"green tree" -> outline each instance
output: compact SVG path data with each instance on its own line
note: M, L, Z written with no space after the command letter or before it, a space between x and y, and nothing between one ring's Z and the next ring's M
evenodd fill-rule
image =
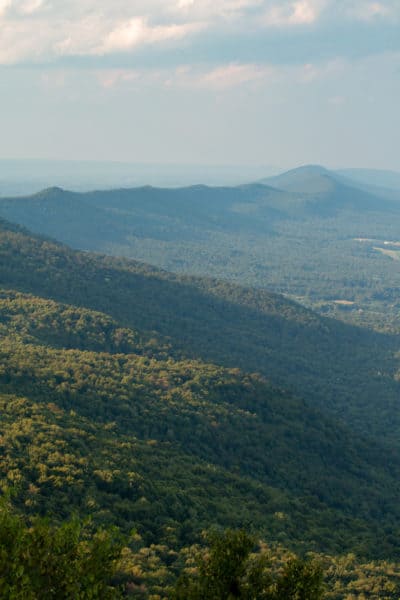
M36 518L31 527L26 526L21 517L11 512L3 500L0 509L0 597L5 600L114 600L120 597L119 591L111 586L110 582L115 570L115 561L119 556L121 547L115 532L100 532L88 537L77 520L72 520L58 527L50 525L47 521Z
M297 558L288 562L277 582L276 591L275 596L276 600L319 600L323 594L323 573L319 564L314 561L305 561Z
M321 600L323 593L322 571L318 563L294 559L288 562L281 574L273 574L269 566L267 556L260 554L251 556L251 551L255 546L255 539L243 530L237 531L229 530L222 534L213 533L209 536L210 546L209 550L199 556L196 575L184 573L179 578L172 596L176 600Z

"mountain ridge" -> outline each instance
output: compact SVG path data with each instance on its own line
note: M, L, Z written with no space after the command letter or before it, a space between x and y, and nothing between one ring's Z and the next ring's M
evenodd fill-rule
M141 311L139 331L125 329L123 313L118 320L78 305L91 304L100 289L93 279L98 270L103 291L107 286L105 267L110 259L83 254L1 223L0 232L0 386L2 458L0 462L1 485L6 480L19 483L13 501L23 512L63 519L76 510L83 517L90 513L96 525L115 524L128 531L135 526L146 542L191 543L198 538L201 528L212 526L249 526L295 547L334 550L351 549L370 556L396 555L399 551L395 536L376 549L383 529L397 532L400 454L358 434L316 408L267 382L263 377L185 357L173 347L176 337L166 346L148 339ZM45 297L55 294L54 283L62 284L76 303L65 305ZM11 282L6 273L13 274L17 287L36 287L36 296L6 289ZM146 311L154 311L152 296L157 288L146 286ZM139 301L135 288L129 285L130 304ZM126 261L114 261L129 270L139 267ZM150 268L152 275L168 279L169 275ZM116 277L113 282L113 298L120 290ZM164 304L167 297L156 292L157 301ZM295 317L297 306L288 303ZM302 314L319 321L302 308ZM324 539L327 528L335 532ZM179 336L188 335L181 326Z
M17 228L7 228L3 221L0 237L0 286L107 313L118 320L121 326L139 330L150 338L153 334L164 344L173 346L176 358L199 359L228 367L260 372L277 385L288 387L326 411L350 422L357 429L376 436L384 435L394 441L400 426L396 411L399 384L395 379L398 362L396 355L398 344L396 336L378 334L322 317L280 296L261 290L251 290L216 280L182 277L136 262L75 251L44 238L31 236ZM375 398L380 398L381 407L376 406Z

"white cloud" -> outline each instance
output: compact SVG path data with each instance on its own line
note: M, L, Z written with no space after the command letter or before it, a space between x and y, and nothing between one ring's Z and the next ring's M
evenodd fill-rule
M10 17L21 16L28 16L33 15L38 12L44 8L46 4L46 0L0 0L0 17L5 15L9 15Z
M96 75L97 80L101 87L108 89L117 87L122 84L137 82L141 78L141 74L139 71L126 69L112 69L104 70L104 69L99 72Z
M368 15L373 17L376 16L386 16L390 14L390 9L388 6L378 2L374 2L367 5L367 11L366 11Z
M314 2L314 3L307 0L301 0L294 3L292 7L292 13L290 17L290 24L309 24L315 22L319 16L320 11L320 7Z
M400 18L400 0L381 0L377 1L369 0L276 0L269 2L265 2L266 8L263 18L264 25L271 27L284 27L316 24L323 17L327 22L343 19L357 21L370 21L377 18L394 20Z
M235 87L252 82L264 80L273 73L273 67L253 64L229 64L211 70L194 78L193 83L200 87L216 89L225 89Z
M21 14L26 15L32 15L38 12L43 8L44 8L45 4L44 0L28 0L26 1L21 3L20 8L20 10Z
M0 18L4 15L6 14L7 10L11 7L12 1L13 0L0 0Z
M100 45L99 52L108 52L129 50L139 45L152 44L169 40L181 39L192 33L200 30L202 26L198 23L174 24L169 25L149 26L143 18L133 18L116 26L113 30L109 32L103 44Z
M265 5L265 0L178 0L175 4L170 7L171 12L177 11L182 13L189 14L191 18L206 19L239 17L243 16L250 9Z
M364 0L347 0L344 5L343 12L346 17L352 19L366 21L372 21L378 19L385 19L391 21L396 21L400 19L400 4L399 0L382 0L378 1Z
M229 63L214 68L196 67L186 64L170 69L143 69L139 70L123 69L103 69L97 72L96 78L101 87L107 89L112 89L123 86L132 85L148 86L153 84L157 87L180 88L218 92L237 88L241 88L279 84L289 84L308 85L323 79L329 80L339 76L349 65L341 61L329 61L322 64L305 63L293 66L278 66L267 63Z
M270 80L278 75L278 71L273 66L267 65L233 63L211 69L201 68L195 68L189 65L181 65L171 70L165 69L102 69L96 72L95 76L99 85L105 89L113 89L121 86L132 85L146 86L151 85L162 86L170 88L181 88L200 89L216 91L221 91L232 88Z
M317 21L323 8L323 3L315 0L299 0L292 2L281 2L270 7L265 13L263 19L264 24L268 26L287 26L306 25L311 24Z
M350 14L352 13L354 17L364 20L371 20L377 17L388 17L392 15L391 7L387 4L380 2L365 2L354 7L350 12Z
M178 0L177 8L180 9L185 9L193 6L195 2L195 0Z
M178 15L176 2L168 2L162 3L158 0L150 0L146 3L139 0L133 7L128 3L117 0L109 4L92 0L71 0L67 3L58 5L45 0L0 0L0 64L12 64L20 61L51 60L64 55L103 55L116 52L130 51L140 46L164 43L168 41L181 40L202 30L208 24L201 19L203 12L198 12L191 21L189 15ZM190 10L191 4L186 0L183 6Z
M320 20L339 22L344 19L359 20L394 19L400 17L400 0L137 0L133 1L121 0L66 0L0 0L0 64L39 61L53 61L62 56L81 55L96 56L125 52L132 52L141 47L174 42L178 43L206 30L216 37L220 34L238 35L268 28L316 26Z

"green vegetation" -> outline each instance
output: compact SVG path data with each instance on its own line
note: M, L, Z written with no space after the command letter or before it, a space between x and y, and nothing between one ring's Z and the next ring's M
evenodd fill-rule
M201 531L211 526L244 527L292 547L338 552L355 550L360 554L379 557L398 555L398 506L400 457L392 449L389 462L385 448L362 437L289 394L270 385L261 375L250 375L190 358L179 358L172 345L121 325L107 314L3 289L0 299L0 359L1 443L0 476L4 486L17 485L13 503L27 514L42 514L61 521L77 512L83 518L90 515L97 526L116 525L127 533L134 527L147 543L166 543L175 547L198 540ZM61 247L17 233L18 250L10 254L1 271L16 278L26 275L26 284L46 289L58 278L60 294L83 294L83 281L92 280L94 291L105 285L101 259L72 252ZM150 299L154 297L152 319L156 320L156 306L172 312L183 305L166 305L166 297L151 296L149 288L169 283L166 274L144 277L139 301L132 301L131 270L137 266L127 264L125 292L131 299L124 312L128 315L132 305L146 318L144 303L146 289ZM318 325L320 319L300 308L300 314ZM288 309L296 316L296 306L288 302ZM191 300L199 288L189 288ZM113 291L118 291L116 270ZM41 260L33 261L38 248ZM15 241L11 231L6 239Z
M321 317L280 296L261 290L253 290L214 280L179 277L132 261L77 252L45 239L35 237L4 224L0 232L0 287L31 293L44 298L105 313L123 329L134 329L135 343L153 347L155 355L167 351L175 359L193 359L264 374L273 384L287 388L313 405L338 417L359 432L398 445L400 425L400 415L397 409L399 385L395 378L398 367L398 337L387 334L380 334ZM379 411L375 410L379 399Z
M372 600L394 600L398 598L400 575L400 564L380 562L358 563L353 555L338 557L311 555L301 558L279 546L268 546L263 542L258 542L242 530L228 530L224 533L208 532L206 545L185 547L177 551L165 545L145 547L136 533L123 537L115 530L100 530L96 531L74 519L57 526L35 516L28 524L22 517L11 510L3 499L0 508L0 593L4 600L82 599L103 600L130 597L146 600L188 600L193 599L232 600L236 598L252 600L350 600L368 598Z
M56 528L44 520L36 519L28 527L19 516L11 511L3 501L0 507L0 595L3 600L115 600L122 597L111 581L116 569L116 560L120 557L121 546L115 533L99 531L93 535L86 532L76 520L65 523Z
M127 531L135 526L147 541L175 540L180 544L194 540L201 530L215 523L225 526L250 525L255 530L296 545L306 542L319 549L334 550L358 548L359 552L375 554L373 538L379 538L383 526L394 532L379 549L382 556L397 552L396 530L398 483L396 479L397 458L388 466L380 448L366 442L289 395L270 386L261 377L193 361L162 360L135 354L118 354L57 348L25 341L20 333L3 337L0 352L1 449L0 472L5 483L19 485L14 502L28 512L64 518L78 510L82 516L90 515L98 525L116 524ZM26 306L43 303L39 300L26 296ZM93 344L93 330L88 329L88 343ZM325 539L323 532L331 527L334 533ZM24 297L10 293L10 299L16 296L20 305ZM70 314L64 306L58 313Z
M329 600L399 600L400 568L399 563L370 561L366 563L359 562L354 554L331 556L312 553L301 556L296 555L281 546L273 545L261 541L253 546L243 562L239 564L244 572L243 583L249 578L249 588L254 590L261 580L262 592L250 597L254 599L275 597L279 581L286 595L282 596L285 600L293 597L285 585L292 583L313 586L313 592L308 588L305 600L315 597ZM226 555L232 536L234 541L242 536L248 540L247 535L242 532L228 532L217 536L217 542L213 544L214 531L211 536L211 548L196 546L184 548L177 554L172 553L166 546L155 546L135 552L125 551L124 558L127 572L140 574L141 580L151 593L150 597L156 599L170 597L164 591L171 588L179 591L180 585L194 588L203 582L202 573L212 575L220 564L230 563L234 557ZM214 558L212 550L222 546L221 552ZM241 546L235 556L243 556ZM295 591L299 594L295 598L301 598L301 588ZM246 598L246 587L243 585L242 590ZM223 541L227 538L229 543L224 546ZM129 561L136 566L128 567ZM299 577L289 577L294 574ZM321 572L323 580L321 586Z
M256 542L244 531L228 531L223 535L214 533L209 536L210 546L208 553L199 555L196 575L184 573L178 580L173 596L174 600L234 600L235 598L245 600L321 600L323 593L323 578L322 569L315 563L309 563L296 559L289 560L282 572L274 577L264 554L250 557L250 553Z

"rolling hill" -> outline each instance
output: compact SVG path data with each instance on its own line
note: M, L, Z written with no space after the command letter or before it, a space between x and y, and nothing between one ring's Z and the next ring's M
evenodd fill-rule
M96 525L116 524L127 531L135 527L146 542L166 542L172 546L196 540L202 528L213 526L243 526L291 546L336 551L351 549L368 556L398 555L398 506L400 454L355 432L352 425L339 424L337 420L268 382L264 377L203 361L202 354L220 353L228 335L231 345L244 352L243 341L248 334L257 354L250 322L263 338L264 349L273 363L274 326L287 321L288 338L301 332L300 322L315 333L329 322L281 298L231 286L226 290L214 281L178 278L137 263L79 253L2 221L0 232L0 355L1 448L0 473L2 485L17 486L12 502L27 514L44 514L61 521L76 510L82 518L90 514ZM240 329L226 329L236 309Z

